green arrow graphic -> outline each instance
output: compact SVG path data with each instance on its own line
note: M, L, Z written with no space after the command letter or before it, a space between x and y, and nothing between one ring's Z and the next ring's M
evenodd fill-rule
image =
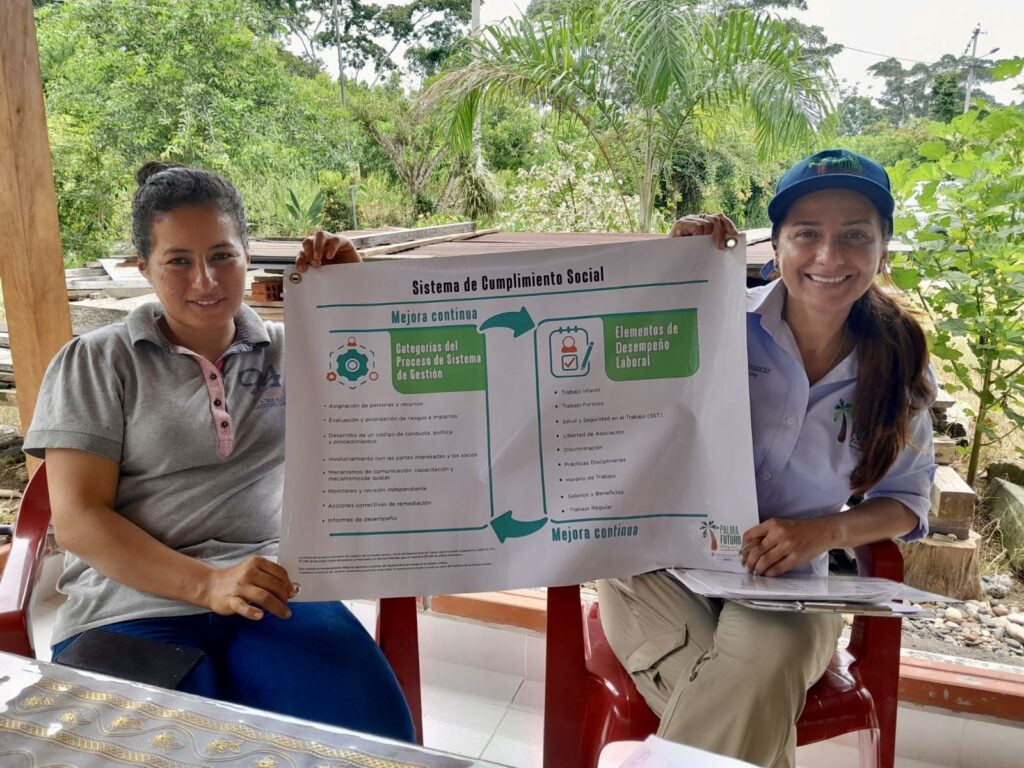
M525 307L523 307L517 312L508 312L500 313L486 320L479 326L479 330L482 331L492 328L499 327L505 327L512 330L514 337L518 337L530 330L535 326L534 321Z
M501 543L505 543L506 539L511 538L527 536L541 529L548 521L546 517L529 521L521 521L513 519L513 512L510 510L491 520L491 525Z

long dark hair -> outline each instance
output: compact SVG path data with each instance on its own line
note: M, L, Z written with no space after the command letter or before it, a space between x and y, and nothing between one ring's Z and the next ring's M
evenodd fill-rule
M847 321L847 326L856 346L858 370L853 421L853 439L861 455L850 478L851 491L862 496L884 477L902 449L909 444L911 418L934 400L935 392L928 369L929 358L925 333L910 312L873 282L866 293L854 303Z
M210 205L231 216L237 227L243 246L247 248L247 235L246 212L239 192L228 180L208 170L171 163L147 162L136 173L137 188L132 203L132 240L140 260L144 265L149 257L152 245L152 225L157 214L168 212L185 205Z

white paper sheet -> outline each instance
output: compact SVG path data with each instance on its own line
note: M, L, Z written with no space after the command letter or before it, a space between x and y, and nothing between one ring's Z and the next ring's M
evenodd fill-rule
M737 569L741 533L757 522L747 389L743 245L721 253L703 236L535 251L328 267L285 279L288 409L281 562L302 588L300 599L434 594L571 583L677 565Z
M753 768L752 764L732 758L714 754L706 751L664 740L656 736L649 736L618 768Z

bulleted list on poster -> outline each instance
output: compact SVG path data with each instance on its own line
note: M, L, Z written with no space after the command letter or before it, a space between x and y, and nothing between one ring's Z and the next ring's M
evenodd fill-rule
M756 523L745 349L744 247L718 252L707 238L665 239L523 252L347 265L286 275L287 359L287 457L281 559L305 599L433 594L563 584L672 566L737 570L741 532Z

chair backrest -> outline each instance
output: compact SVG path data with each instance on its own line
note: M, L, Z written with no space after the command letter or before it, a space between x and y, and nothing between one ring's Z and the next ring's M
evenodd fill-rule
M40 567L51 515L47 484L45 462L41 462L26 489L21 502L12 537L12 548L0 578L0 650L32 658L35 654L28 619L28 610ZM415 597L381 598L377 626L377 641L393 669L405 695L412 713L418 743L422 744L423 735L417 624L418 611Z
M12 545L7 562L0 577L0 650L34 658L34 649L28 621L28 609L42 559L51 513L47 489L45 464L41 463L28 484L21 502L12 537Z

